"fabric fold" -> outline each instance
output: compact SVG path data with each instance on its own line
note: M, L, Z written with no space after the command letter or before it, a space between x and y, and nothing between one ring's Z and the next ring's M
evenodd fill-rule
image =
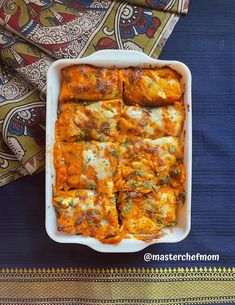
M17 72L29 82L43 94L45 94L46 90L46 74L49 67L53 60L38 48L2 27L0 27L0 38L2 42L0 48L1 61L8 65L11 69Z
M45 101L46 85L46 74L51 62L61 58L77 58L86 56L98 50L109 49L137 50L154 57L158 57L167 39L173 30L181 15L186 14L188 9L188 0L139 0L131 1L91 0L87 1L77 0L64 1L52 0L46 2L41 0L29 0L25 1L19 0L1 0L0 5L0 57L1 61L0 72L0 120L1 142L3 162L0 158L0 186L23 175L32 174L43 168L44 160ZM6 157L6 146L11 155ZM13 167L17 174L11 175Z
M2 185L9 181L8 180L12 174L12 180L24 175L31 174L43 168L44 164L44 152L45 146L44 142L45 120L45 101L42 95L32 84L28 83L26 79L3 63L1 63L0 67L0 141L1 145L0 150L0 185Z

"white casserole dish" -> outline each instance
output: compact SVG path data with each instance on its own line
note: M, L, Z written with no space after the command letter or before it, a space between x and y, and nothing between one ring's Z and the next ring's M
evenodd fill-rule
M101 252L135 252L143 249L151 244L160 243L174 243L182 240L189 234L191 223L191 183L192 161L192 127L191 84L191 75L190 71L186 65L177 61L169 61L157 60L137 51L111 50L102 50L80 59L63 59L55 62L49 67L47 78L47 108L46 131L46 230L48 234L54 241L62 243L70 243L83 244ZM168 66L178 72L182 77L182 83L184 87L184 93L183 100L185 105L186 117L184 128L185 137L184 163L186 170L186 175L185 190L187 194L185 204L179 206L178 211L177 220L178 224L174 227L170 229L165 229L167 234L163 237L150 242L146 242L134 239L124 239L117 245L113 245L103 244L94 238L88 237L84 237L80 235L71 235L57 230L57 221L55 212L52 203L52 187L55 183L55 175L53 155L54 139L54 128L57 117L58 98L60 91L60 70L65 67L74 64L88 64L105 67L111 67L115 66L119 68L123 68L132 66L145 67L157 67Z

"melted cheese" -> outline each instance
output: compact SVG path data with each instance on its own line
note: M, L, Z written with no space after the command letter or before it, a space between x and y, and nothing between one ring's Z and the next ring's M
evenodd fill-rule
M132 139L135 137L142 137L147 138L154 139L165 136L179 136L183 128L184 116L184 109L180 102L173 105L153 108L136 106L124 106L124 110L121 116L120 125L121 133L127 136L128 139Z
M129 117L137 120L141 120L143 117L143 113L142 109L139 109L135 107L127 107L127 111L126 112Z
M93 103L87 106L86 108L92 112L96 112L99 116L102 116L108 119L110 119L114 118L118 114L120 110L115 108L115 101L111 102L113 103L107 102L101 102ZM105 104L110 104L111 107L107 108L105 108ZM117 101L119 102L118 99Z
M58 150L55 155L57 179L57 187L60 188L62 184L67 188L89 188L103 189L105 186L113 176L116 170L118 161L117 157L112 155L112 152L118 150L118 145L113 143L105 143L91 142L89 143L82 142L78 143L61 143ZM59 175L62 167L67 175Z
M96 172L97 176L97 177L99 180L104 179L110 177L112 177L113 173L112 169L111 169L109 160L105 159L107 158L101 157L97 158L97 155L91 150L87 150L85 151L84 152L84 157L83 166L89 166L93 167Z
M137 238L142 239L149 239L149 235L152 238L158 236L161 232L162 227L169 224L173 223L176 219L176 206L177 196L178 192L171 187L160 186L157 192L150 192L146 198L146 196L135 191L121 193L120 198L120 205L121 213L123 220L122 226L127 235L130 234L134 234Z

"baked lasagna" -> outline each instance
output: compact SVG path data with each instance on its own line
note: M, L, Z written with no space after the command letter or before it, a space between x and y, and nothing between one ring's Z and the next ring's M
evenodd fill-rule
M130 68L124 69L95 67L90 65L74 65L62 69L61 76L61 88L58 106L58 117L55 128L54 163L56 174L56 182L53 188L53 203L57 217L59 231L93 237L104 243L117 244L124 238L133 238L148 241L161 237L164 233L164 228L174 226L177 222L177 205L184 200L185 194L184 190L185 172L183 161L184 144L183 137L183 128L185 116L185 111L182 96L183 92L180 82L180 77L177 72L167 67L161 68Z

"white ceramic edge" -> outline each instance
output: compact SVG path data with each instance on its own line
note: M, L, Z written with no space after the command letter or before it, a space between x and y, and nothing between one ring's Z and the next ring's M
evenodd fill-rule
M47 75L47 102L46 137L46 210L45 225L47 233L52 240L61 243L74 243L86 245L99 252L120 253L136 252L142 250L150 245L158 243L174 243L182 241L189 234L191 227L191 196L192 174L192 114L191 91L191 73L189 69L184 63L177 61L158 60L150 57L143 53L136 51L112 50L103 50L94 53L90 56L78 59L62 59L57 61L50 65ZM185 160L187 157L186 172L186 181L185 188L187 195L185 204L187 212L186 226L183 234L182 234L177 238L171 238L171 233L164 237L153 241L149 243L133 239L124 239L119 245L105 245L91 237L86 238L78 236L73 236L69 235L63 236L56 236L52 229L56 230L57 229L50 226L50 217L49 212L54 213L53 207L51 201L52 196L53 150L53 144L50 139L53 132L54 134L54 124L51 126L50 114L52 109L50 101L53 98L51 93L53 80L53 70L69 65L86 63L98 66L104 66L104 59L106 66L139 66L144 65L170 66L181 74L185 83L184 99L185 105L185 109L187 113L184 128L186 132L185 144ZM123 55L125 59L120 59Z

